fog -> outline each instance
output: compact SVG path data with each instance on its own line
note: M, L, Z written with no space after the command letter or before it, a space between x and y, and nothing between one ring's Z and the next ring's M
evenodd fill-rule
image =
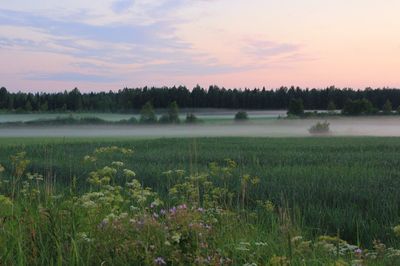
M0 123L11 122L25 122L39 120L46 120L60 118L66 118L72 116L75 118L80 118L87 117L91 118L95 117L107 121L112 121L127 120L133 117L139 120L140 116L138 112L130 114L126 113L125 114L117 113L78 113L33 113L29 114L5 113L0 115ZM200 119L208 120L223 119L233 119L238 110L212 109L213 108L191 109L182 108L180 113L180 117L183 121L188 113L193 113ZM284 110L269 110L259 111L249 110L251 111L246 111L251 118L256 119L263 119L285 117L287 112ZM166 108L157 110L158 117L167 112Z
M214 124L194 125L164 125L150 126L140 125L124 126L120 125L84 126L48 126L46 127L38 126L0 127L0 137L218 137L227 136L260 137L294 137L311 136L308 132L309 127L319 121L325 120L293 120L279 119L259 122L250 121L244 123ZM336 118L327 120L331 125L331 136L400 136L400 117L379 117L369 118L362 117L358 118Z

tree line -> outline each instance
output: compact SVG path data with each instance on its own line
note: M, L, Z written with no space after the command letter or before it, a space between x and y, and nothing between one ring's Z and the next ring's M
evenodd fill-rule
M382 110L389 100L394 109L400 107L400 90L391 88L376 89L368 88L364 90L342 89L331 87L323 89L302 89L298 87L283 87L276 89L229 89L211 86L207 89L197 86L191 90L183 86L176 87L148 88L125 88L118 91L81 93L78 88L68 91L53 93L40 93L10 92L4 87L0 88L0 109L14 111L91 111L114 112L127 112L141 109L147 102L151 102L154 108L167 108L171 102L176 102L180 108L215 108L267 110L287 110L293 99L301 99L304 108L308 110L325 110L334 107L342 110L352 101L364 101L361 105L365 105L366 100L372 105L367 108Z

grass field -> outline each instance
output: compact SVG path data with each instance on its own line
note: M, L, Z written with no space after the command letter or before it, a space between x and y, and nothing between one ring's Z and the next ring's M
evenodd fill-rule
M93 190L93 186L87 183L89 174L100 166L109 164L113 161L124 161L124 167L136 171L136 177L143 185L151 188L165 199L169 198L168 190L172 188L173 176L164 175L167 170L185 170L185 175L196 176L200 173L207 173L216 185L230 190L236 197L237 204L231 206L242 206L241 199L243 191L243 176L260 177L256 186L247 188L246 207L250 210L255 210L259 201L270 202L279 210L285 209L292 223L301 230L302 235L311 239L321 235L338 235L350 243L364 247L373 247L373 240L380 240L391 246L399 247L400 243L393 233L393 229L400 221L400 159L399 155L400 145L400 138L323 138L176 138L154 139L110 138L0 138L0 163L7 170L2 174L9 177L15 169L10 160L10 156L22 151L26 151L26 158L31 161L26 171L43 175L46 182L54 185L60 193L70 191L71 187L75 187L78 194ZM92 154L94 149L106 146L113 146L134 149L134 153L127 156L114 154L99 158L94 165L82 162L84 157ZM231 171L228 183L213 177L211 163L216 162L223 167L226 159L233 159L238 165ZM267 229L258 223L249 234L265 234ZM126 179L117 177L114 183L123 185ZM237 236L236 243L244 236Z
M110 122L116 122L122 120L128 120L133 117L140 120L140 115L139 111L129 113L110 113L82 112L46 113L24 113L20 114L16 113L1 113L0 118L0 123L13 122L25 122L41 120L50 120L58 118L67 118L71 116L75 118L98 118ZM205 109L182 109L179 116L182 121L184 121L187 113L193 113L201 120L208 123L216 123L232 121L237 110L211 109L203 108ZM248 111L251 120L256 120L275 119L279 117L286 117L286 110L276 110L274 111ZM167 112L167 110L157 110L158 117Z

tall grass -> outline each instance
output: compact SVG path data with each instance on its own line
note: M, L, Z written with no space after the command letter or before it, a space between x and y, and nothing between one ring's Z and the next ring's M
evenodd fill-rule
M126 166L135 170L138 180L164 197L168 192L168 182L163 173L167 170L181 169L187 172L201 172L207 169L210 162L223 163L227 157L238 163L237 172L260 177L260 182L251 194L261 200L270 200L278 206L287 205L292 217L298 217L296 222L311 236L339 233L342 238L353 243L362 243L366 246L372 246L375 239L379 239L391 245L398 246L398 242L392 233L392 227L400 222L399 210L400 196L398 192L400 185L400 160L398 154L400 143L399 139L393 138L303 138L295 139L229 138L201 138L195 139L119 140L115 139L71 140L21 140L22 144L8 144L5 139L0 147L0 161L7 169L11 169L9 157L19 151L26 151L31 162L28 171L41 173L57 189L70 187L75 177L77 184L76 190L81 193L88 189L87 174L94 169L92 165L82 163L82 158L96 148L105 145L116 145L127 148L135 147L136 153L127 159ZM111 157L100 159L104 162L122 160L119 154ZM233 179L232 184L239 185L239 180Z
M202 170L194 168L198 155L197 146L190 153L194 161L190 170L167 170L160 174L158 181L163 183L158 187L159 192L147 186L126 163L135 157L132 149L121 145L96 148L93 152L88 152L80 161L80 165L87 165L86 180L87 186L83 188L74 176L68 184L61 185L50 178L50 174L45 175L30 172L30 160L24 151L11 156L9 165L0 169L0 263L6 265L241 265L361 265L394 265L400 263L400 250L389 247L375 240L371 249L364 249L361 242L352 245L343 240L339 229L335 235L311 236L303 223L303 216L300 210L293 207L283 193L277 205L259 190L262 179L258 176L246 173L241 166L231 159L211 163ZM399 236L400 230L398 225L391 234Z

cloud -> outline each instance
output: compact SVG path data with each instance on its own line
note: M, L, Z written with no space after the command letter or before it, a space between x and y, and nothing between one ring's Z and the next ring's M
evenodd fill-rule
M6 25L36 28L55 36L68 36L83 39L89 39L95 41L102 42L127 43L144 44L151 43L156 44L158 40L164 37L158 37L162 34L168 34L172 29L170 24L166 23L155 23L148 25L131 25L121 24L99 25L92 25L80 22L59 20L36 15L28 12L24 12L5 10L0 10L0 21L1 25ZM165 37L165 41L166 40L172 41L170 38Z
M262 59L268 58L296 53L298 53L300 49L300 46L296 44L286 43L280 43L267 40L246 40L244 45L243 50L246 54L259 58L264 58Z
M151 80L154 76L169 78L173 76L180 77L212 75L231 73L236 73L269 67L264 63L245 60L239 64L230 64L222 61L218 54L209 53L197 48L194 42L179 36L179 27L192 21L174 15L178 9L201 2L215 2L206 0L113 0L102 0L94 11L81 8L66 11L70 16L55 16L47 12L0 9L0 47L25 52L50 54L54 61L57 55L65 58L55 73L43 73L37 72L33 69L29 74L23 73L24 80L79 82L102 82L107 83L119 81L130 81L146 77ZM299 46L292 44L252 39L246 40L243 49L237 53L238 58L245 56L259 58L267 58L282 55L289 56L299 51ZM139 20L147 17L151 19Z
M109 83L118 81L118 77L109 77L100 75L90 74L76 73L70 72L66 72L64 73L29 73L25 75L25 79L28 80L32 80L55 81L60 81L79 82L83 82L104 83Z
M68 54L75 57L94 58L101 60L124 64L129 63L144 63L155 59L172 58L174 54L186 52L191 48L189 44L181 40L174 35L174 22L172 21L153 23L149 25L128 25L122 24L100 25L91 25L80 22L76 22L62 21L24 12L0 10L0 22L3 26L0 27L0 45L3 46L15 47L17 46L23 49L34 51L42 51L55 53ZM19 29L30 28L30 32L37 32L34 38L26 36L26 30L17 36L13 35L1 30L5 26L12 27L12 30ZM12 31L8 28L8 32Z
M113 11L117 13L121 13L132 7L134 4L135 3L134 0L118 0L114 2L113 2L111 7Z

